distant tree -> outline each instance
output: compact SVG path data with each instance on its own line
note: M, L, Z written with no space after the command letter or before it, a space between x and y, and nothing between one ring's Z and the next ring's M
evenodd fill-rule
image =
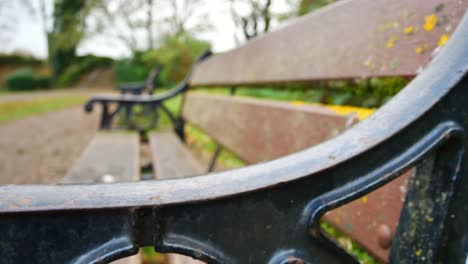
M166 84L173 84L182 80L190 69L196 58L203 52L210 48L210 43L196 38L190 35L167 35L162 38L158 48L148 52L143 53L141 57L141 62L149 68L153 68L156 64L164 65L159 79Z
M299 6L298 11L298 15L301 16L320 8L325 6L333 2L338 1L336 0L301 0Z
M50 47L50 34L52 30L53 20L53 5L48 5L45 0L38 0L38 5L34 12L38 14L41 21L43 34L46 42L47 52L48 56L49 56L51 52Z
M153 35L154 30L153 27L154 21L154 17L153 13L155 1L153 0L146 0L146 9L147 13L146 26L147 37L148 45L148 49L153 49L155 46L154 33Z
M155 48L155 28L154 30L155 19L156 1L152 0L94 0L93 9L92 8L90 19L87 24L87 36L91 38L95 36L105 37L111 41L116 41L122 44L129 49L132 53L145 48L149 50ZM143 35L146 39L146 45L139 40Z
M3 42L3 46L9 42L11 38L11 33L13 32L15 24L14 25L13 12L12 13L14 2L6 0L0 0L0 40L2 44Z
M49 56L51 52L50 47L50 35L52 31L53 23L53 11L54 5L52 1L42 0L21 0L19 3L24 7L28 9L30 15L37 16L40 21L41 26L43 35L46 42L48 60L47 58L48 63L49 61Z
M0 0L0 40L2 44L2 47L6 47L7 45L15 35L15 31L17 27L18 23L16 16L19 8L26 8L29 13L32 13L32 7L30 3L31 0L21 0L17 1L5 0Z
M231 4L231 14L234 21L237 27L241 28L244 37L248 40L257 36L270 30L270 27L273 16L271 9L273 0L230 0ZM240 9L248 10L241 13Z
M166 27L166 35L176 36L183 36L201 32L208 30L210 27L210 25L206 19L207 15L203 12L196 12L202 9L196 9L204 2L201 0L166 0L160 2L161 6L160 7L169 11L167 15L162 18L162 20Z
M73 61L76 55L76 48L84 36L85 20L91 6L87 6L85 1L67 0L55 0L53 16L53 26L49 34L49 56L52 68L53 81L56 81L57 79Z

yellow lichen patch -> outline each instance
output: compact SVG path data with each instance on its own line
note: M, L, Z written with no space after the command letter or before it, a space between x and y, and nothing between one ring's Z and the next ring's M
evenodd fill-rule
M435 27L437 23L437 19L438 19L436 15L434 14L431 15L427 16L426 15L425 20L424 29L427 31L432 31L434 27Z
M417 257L421 256L422 252L422 250L420 249L415 252L416 256L419 256Z
M415 28L413 26L409 26L404 29L404 33L408 35L413 34L415 32Z
M303 105L306 103L303 101L295 100L297 101L290 101L289 103L293 105L300 106L298 105Z
M331 105L315 103L313 104L316 105L328 108L328 109L332 110L338 114L343 115L355 114L360 120L363 120L375 112L375 109L350 106L335 105ZM306 102L297 100L295 101L289 101L289 104L293 105L298 106L306 104Z
M395 43L398 39L398 38L394 36L390 38L386 45L387 48L392 48L395 44Z
M368 197L367 196L363 196L362 199L361 198L363 204L367 203L368 199Z
M418 47L415 48L415 52L418 54L422 54L424 51L423 47L418 46Z
M389 22L385 24L380 25L377 30L380 32L382 32L389 29L394 28L398 28L399 26L399 22L397 21L392 21L390 22Z
M447 41L449 40L449 36L445 34L443 34L440 38L438 42L438 46L440 47L444 46Z
M372 58L369 57L366 61L364 61L363 65L368 68L373 69L377 66L375 64L372 59Z
M375 109L364 108L358 107L349 106L331 105L323 105L326 107L334 111L339 114L345 115L352 114L356 114L359 119L362 120L366 119L370 115L375 112Z
M429 216L425 216L425 218L428 222L432 222L435 220L433 218Z

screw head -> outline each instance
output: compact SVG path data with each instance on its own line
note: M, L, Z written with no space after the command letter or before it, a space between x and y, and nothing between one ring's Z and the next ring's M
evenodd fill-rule
M393 239L392 231L390 227L389 226L385 224L382 224L378 226L377 231L377 241L380 247L384 249L387 249L391 247Z

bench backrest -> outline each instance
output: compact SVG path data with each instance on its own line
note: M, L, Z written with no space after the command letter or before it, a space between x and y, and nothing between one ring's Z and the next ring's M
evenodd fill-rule
M188 122L200 128L222 145L235 153L242 159L250 164L271 160L306 148L324 141L340 133L359 121L356 115L343 116L323 107L299 106L281 102L224 96L218 96L200 93L191 93L185 97L183 116Z
M295 20L283 28L255 39L236 49L211 56L197 65L190 80L190 87L255 85L310 82L321 80L338 80L377 77L404 76L413 77L429 62L434 54L443 44L444 39L453 32L460 21L468 5L457 0L417 0L413 1L399 0L362 0L360 1L339 1L304 17ZM278 144L277 148L287 148L283 150L275 150L274 154L258 157L242 153L245 149L238 146L241 139L231 138L236 132L239 121L250 122L248 117L262 116L263 125L273 122L276 118L259 112L276 108L281 113L281 120L276 120L278 129L280 123L286 119L293 119L296 111L304 113L304 108L294 108L276 107L270 103L249 103L245 100L238 104L220 97L212 97L196 95L187 95L182 113L185 119L198 125L222 144L229 147L250 162L256 162L277 157L295 151L296 147ZM300 131L295 132L293 139L314 144L330 137L330 130L321 135L317 130L311 135L305 127L298 129L305 129L301 137ZM245 136L241 140L263 140L260 135L269 136L265 127L246 126L250 131L243 130L244 136L254 132L254 137ZM268 143L264 142L261 149L269 153ZM303 139L304 136L319 136L315 140ZM205 111L207 105L215 111ZM320 122L315 127L323 127L324 123ZM222 122L224 127L219 127L218 122ZM337 128L345 128L342 123ZM324 111L315 109L310 111Z
M359 1L339 1L313 13L295 20L285 27L255 39L236 49L209 57L197 65L190 80L190 87L257 85L289 83L304 83L322 80L339 80L363 78L400 76L413 77L428 63L459 23L468 5L457 0L444 1L440 0L418 0L414 1L398 0L363 0ZM265 102L260 103L252 101L236 99L232 101L222 97L213 97L190 94L186 96L182 113L185 119L197 125L221 143L235 152L249 162L257 162L275 158L327 139L338 130L348 127L346 118L331 117L327 114L322 114L323 110L281 106ZM294 123L288 122L296 119L303 115L312 115L321 116L314 124L310 123L294 129ZM284 124L293 125L288 133L293 132L290 136L278 129L284 129ZM242 136L238 135L240 122L249 122L242 129ZM281 118L265 113L270 111L276 111ZM253 145L251 151L247 146L253 142L261 145ZM253 125L259 122L264 126ZM207 107L214 110L204 111ZM269 131L269 127L273 127L274 131ZM254 151L255 155L246 153ZM275 142L274 147L269 144Z
M190 82L191 87L255 85L291 83L304 83L322 80L343 80L360 78L397 76L414 77L431 59L456 27L468 6L458 1L422 0L413 1L393 0L363 0L359 1L340 1L291 23L286 27L253 40L234 50L212 56L199 64L195 69ZM182 114L185 120L203 130L218 142L249 163L256 163L280 157L314 145L327 140L358 121L355 117L341 116L319 107L301 106L224 96L210 96L198 93L188 93L185 98ZM394 230L399 218L399 212L403 206L401 190L406 188L410 173L376 191L361 201L356 201L324 216L340 230L352 236L381 261L387 261L389 250L379 246L376 231L379 223L386 224ZM364 218L358 214L374 211Z
M371 0L351 1L343 0L330 5L309 15L297 19L282 29L272 32L253 40L238 48L209 58L198 65L191 80L191 86L242 85L265 84L291 82L307 82L316 80L345 79L392 76L415 76L420 68L427 64L431 59L432 53L443 41L444 35L449 36L454 31L466 9L467 4L457 0L444 1L440 0Z
M145 82L148 90L148 94L153 94L154 91L156 87L156 83L158 80L158 78L162 70L162 66L160 65L158 65L152 69L149 74Z

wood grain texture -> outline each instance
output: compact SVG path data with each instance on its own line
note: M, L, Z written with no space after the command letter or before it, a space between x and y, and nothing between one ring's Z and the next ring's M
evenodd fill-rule
M139 158L139 138L137 133L122 133L98 132L83 152L78 160L62 180L62 183L85 183L129 181L138 180L140 175Z
M169 133L151 133L149 137L151 150L153 161L153 166L155 174L155 178L160 179L172 179L198 175L207 172L194 157L187 148L174 133L167 132Z
M363 0L355 1L346 0L337 2L317 11L287 23L285 27L252 40L241 47L209 58L198 66L191 81L191 86L232 85L259 84L289 82L301 82L317 80L362 78L372 76L415 76L419 68L427 64L432 58L432 53L437 47L441 36L452 34L468 6L468 1L452 0ZM424 29L425 17L433 14L437 17L436 26L429 31ZM409 27L414 27L412 32L404 31ZM416 51L421 47L421 53Z
M242 159L249 163L256 163L274 159L301 150L329 139L338 134L358 121L357 117L353 115L346 116L340 115L324 107L307 105L294 105L284 102L215 95L209 95L201 93L190 93L186 96L183 111L184 118L190 123L200 128L222 145L235 153Z

